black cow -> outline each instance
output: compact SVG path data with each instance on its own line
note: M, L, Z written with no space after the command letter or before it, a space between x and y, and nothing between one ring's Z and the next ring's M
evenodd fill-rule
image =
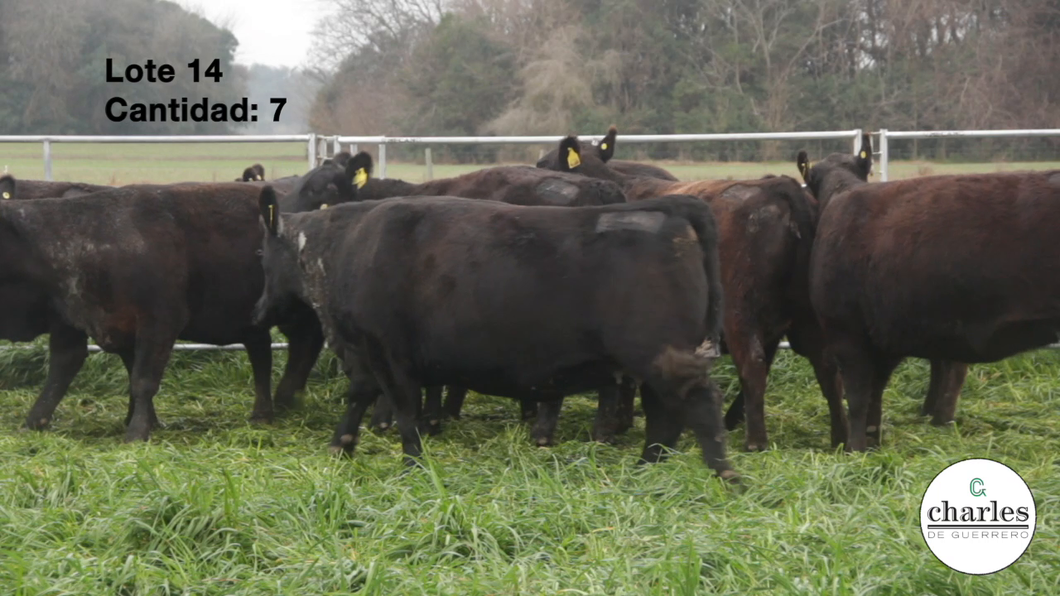
M861 451L879 442L883 391L895 367L907 356L970 363L991 362L1056 341L1060 320L1060 245L1056 241L1060 219L1060 170L1049 171L930 177L858 186L832 197L820 220L810 268L811 298L825 333L828 350L838 362L849 407L850 433L847 449Z
M800 151L796 159L796 165L809 189L819 202L819 209L823 210L835 195L867 183L872 170L872 147L870 134L863 134L860 151L856 154L831 154L815 164L811 164L805 151ZM932 425L944 425L953 421L959 395L968 371L967 364L953 361L933 359L930 363L930 383L921 411L922 415L932 415Z
M330 343L355 373L347 413L334 434L332 449L352 452L364 412L381 387L394 402L407 463L422 453L415 425L423 385L455 384L493 395L546 400L612 383L623 374L643 380L642 397L648 426L643 461L659 461L663 447L673 447L685 423L694 429L707 464L724 478L736 478L726 459L718 391L707 374L711 361L696 351L719 339L722 303L714 224L709 208L687 196L600 207L529 207L451 197L409 198L349 203L314 213L275 216L275 198L266 188L261 197L261 214L267 233L264 249L266 288L258 308L262 315L290 301L313 304Z
M605 163L613 170L621 175L653 178L670 181L678 181L677 177L661 167L633 161L617 160L612 159L615 149L617 133L617 129L613 124L603 139L599 143L592 146L595 151L596 158ZM558 150L554 149L547 153L537 162L536 167L555 170L554 166L557 162ZM580 150L587 151L584 145Z
M299 201L306 206L407 196L452 196L534 206L554 205L569 206L603 205L625 202L625 196L616 184L605 181L590 180L569 174L545 171L525 166L513 166L489 168L451 178L439 179L420 184L393 179L379 179L372 177L373 163L369 154L361 152L352 156L347 153L336 154L333 164L325 163L306 176L299 191ZM632 384L627 380L618 386L604 386L593 434L594 439L606 442L632 425ZM460 387L450 387L444 409L441 404L440 387L427 387L426 428L433 434L440 431L440 419L445 415L459 418L466 390ZM539 445L550 445L553 439L557 402L550 402L539 412L534 404L525 401L521 403L523 420L539 416L530 434ZM391 404L383 395L374 410L371 422L372 428L387 429L393 418Z
M214 344L245 343L254 373L256 399L251 419L268 421L274 413L270 394L271 350L269 328L252 322L251 314L264 282L259 253L261 234L257 219L258 189L247 184L185 184L166 186L134 185L81 197L0 203L0 246L5 258L0 273L0 303L4 306L0 324L4 337L23 342L49 331L51 356L48 380L26 419L27 428L45 428L87 354L86 336L91 336L105 351L119 353L130 375L130 406L125 440L147 439L156 420L152 400L175 340L182 339ZM291 313L291 327L281 326L291 341L288 364L276 395L277 407L291 406L295 392L303 387L324 341L311 309Z
M235 181L249 182L250 181L265 181L265 169L260 163L256 163L251 166L244 169L242 176L243 177L235 179Z
M816 205L795 180L786 176L768 176L758 180L674 182L641 176L628 176L614 171L591 152L584 152L576 136L563 139L548 167L621 183L629 201L640 201L667 194L694 195L710 205L718 226L722 278L726 293L724 346L731 356L740 378L741 391L726 415L726 426L732 429L747 416L746 448L751 451L766 449L768 442L765 423L764 398L768 374L781 339L787 334L793 349L810 360L828 404L834 428L845 428L846 423L834 367L823 355L823 338L809 302L807 283L809 258L816 222ZM845 435L832 434L833 447L845 441Z
M80 196L114 188L110 186L96 185L78 182L63 182L32 180L16 180L14 176L6 174L0 177L0 200L19 199L29 199Z

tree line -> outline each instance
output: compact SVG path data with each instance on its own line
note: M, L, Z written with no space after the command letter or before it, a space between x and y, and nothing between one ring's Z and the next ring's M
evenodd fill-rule
M318 26L313 62L326 79L310 113L312 128L349 134L466 135L487 134L602 134L609 123L618 123L621 133L656 133L821 130L888 127L895 130L1056 127L1060 121L1060 0L571 0L330 0L331 12ZM720 159L776 157L778 144L715 144L691 149L702 157ZM943 157L961 141L901 145L895 152ZM1021 146L1055 151L1055 140L1027 140ZM684 149L671 145L654 148L662 156Z

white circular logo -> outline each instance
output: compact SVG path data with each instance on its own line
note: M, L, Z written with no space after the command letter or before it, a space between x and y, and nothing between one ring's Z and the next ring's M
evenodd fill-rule
M1023 479L1008 466L989 459L969 459L952 464L937 475L927 488L922 501L920 515L921 527L925 541L932 552L942 563L959 572L975 575L991 574L1006 568L1020 558L1029 546L1036 527L1036 508L1031 491Z

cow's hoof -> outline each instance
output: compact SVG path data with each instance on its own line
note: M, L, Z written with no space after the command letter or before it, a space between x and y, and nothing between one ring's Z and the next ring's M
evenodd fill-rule
M741 483L741 478L738 473L731 469L726 469L718 473L718 477L730 484L737 485Z
M768 443L764 442L750 442L745 444L745 450L752 453L763 452L768 450Z
M931 419L930 424L934 426L945 426L953 424L956 420L953 418L948 418L936 416Z
M372 425L372 430L377 433L384 433L392 427L391 423L383 422Z
M440 420L429 420L420 424L420 433L429 436L436 436L442 433L442 426Z
M546 437L537 437L534 439L537 446L540 447L550 447L553 445L553 441L551 437Z
M47 429L51 421L48 417L42 417L38 419L28 419L23 426L18 429L22 432L33 431L41 431Z
M265 414L255 413L250 416L249 421L251 424L258 425L271 424L273 421L273 416L270 414Z
M147 442L150 437L150 429L128 429L125 434L124 439L124 443Z

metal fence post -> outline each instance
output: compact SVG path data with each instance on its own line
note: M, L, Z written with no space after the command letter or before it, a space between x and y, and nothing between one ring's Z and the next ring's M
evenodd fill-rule
M386 144L381 142L378 146L378 156L379 174L379 178L384 179L386 178Z
M341 152L341 144L338 135L332 137L333 146L332 149L332 156L336 155Z
M861 147L862 137L863 132L862 129L855 129L854 133L853 146L853 153L856 154L860 151Z
M48 182L53 180L52 168L51 147L49 140L44 140L43 143L44 178Z
M316 167L316 155L317 141L315 133L310 133L309 135L307 152L308 154L308 166L310 170Z
M425 160L427 176L427 180L433 180L433 164L431 148L428 146L425 150Z
M887 129L882 128L879 130L880 160L880 176L881 182L886 182L889 178L889 150L887 134Z

